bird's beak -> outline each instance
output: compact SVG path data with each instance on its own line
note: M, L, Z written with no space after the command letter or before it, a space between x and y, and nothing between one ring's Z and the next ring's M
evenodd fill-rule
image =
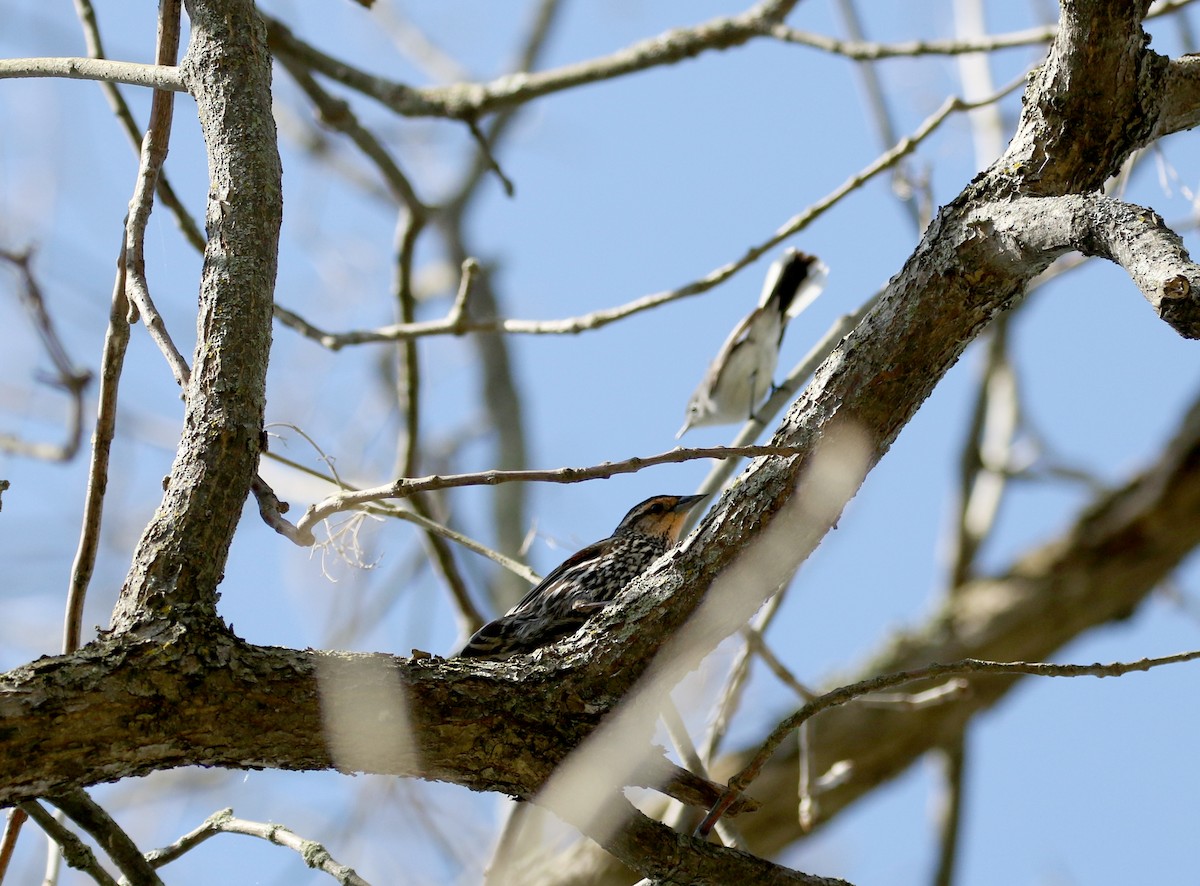
M683 514L699 503L710 497L711 493L688 496L682 496L672 510L673 512Z
M671 520L668 531L668 536L672 544L676 543L683 528L687 521L687 512L700 503L710 497L710 493L681 497L671 511Z
M685 421L682 427L679 429L675 435L675 439L679 439L690 429L691 423L690 415Z

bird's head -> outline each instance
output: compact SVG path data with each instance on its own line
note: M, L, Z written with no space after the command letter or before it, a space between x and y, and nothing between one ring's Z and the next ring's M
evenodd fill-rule
M708 497L708 495L676 496L672 495L659 495L650 498L633 507L624 517L615 531L613 535L630 534L648 535L665 538L671 545L677 541L688 511Z

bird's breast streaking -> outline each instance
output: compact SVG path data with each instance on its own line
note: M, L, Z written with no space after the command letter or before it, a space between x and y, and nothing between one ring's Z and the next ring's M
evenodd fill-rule
M503 616L483 626L467 642L457 656L481 658L502 658L535 650L573 633L595 612L600 610L665 552L677 542L688 511L708 496L658 495L638 504L627 513L611 536L582 549L560 564Z

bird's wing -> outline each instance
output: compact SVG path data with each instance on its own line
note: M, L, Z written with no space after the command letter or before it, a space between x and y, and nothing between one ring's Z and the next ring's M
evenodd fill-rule
M610 537L583 548L563 561L542 579L539 583L529 590L523 598L505 614L505 617L523 614L536 608L536 603L559 588L568 573L579 566L604 555L612 545L614 539Z
M712 367L717 368L727 365L730 354L736 346L749 337L755 320L763 313L761 307L756 307L739 322L730 333L712 362Z

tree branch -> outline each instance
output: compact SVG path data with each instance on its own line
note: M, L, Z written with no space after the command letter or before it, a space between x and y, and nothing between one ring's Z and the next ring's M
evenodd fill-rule
M167 65L154 65L90 58L67 57L63 58L42 58L0 59L0 79L13 78L42 78L49 77L100 81L142 86L175 92L187 92L188 88L178 67Z
M377 100L399 115L445 117L470 120L567 89L690 59L703 52L733 48L766 34L769 28L786 16L797 0L765 0L739 16L717 18L690 28L679 28L640 42L605 57L542 72L521 72L503 77L486 84L459 84L441 87L414 88L367 73L326 54L297 38L283 23L264 14L273 53L289 55L316 71Z
M254 474L262 436L266 366L270 346L272 301L281 214L280 166L271 111L270 70L263 30L250 0L194 0L187 4L191 26L191 44L180 68L196 101L208 149L211 181L207 221L209 233L200 290L199 336L188 393L183 434L161 506L143 535L113 616L113 628L126 629L158 613L171 612L177 619L193 608L204 617L215 617L216 592L231 539Z

